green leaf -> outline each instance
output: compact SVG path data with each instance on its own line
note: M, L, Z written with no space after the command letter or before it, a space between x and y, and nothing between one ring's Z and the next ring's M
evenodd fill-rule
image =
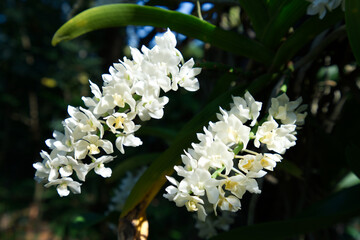
M229 91L227 91L211 102L200 112L182 128L170 147L153 162L136 184L126 202L121 216L124 216L138 205L146 206L156 195L166 181L165 176L169 176L174 172L173 167L181 162L180 156L183 154L183 150L189 148L191 143L196 140L196 133L202 131L203 126L207 126L209 121L214 120L216 115L215 113L219 111L219 106L223 106L227 108L231 100L231 95L240 95L244 93L245 89L242 87L237 87ZM266 87L275 79L276 75L265 74L257 79L248 87L248 91L253 94Z
M356 174L359 179L360 177L360 159L359 157L360 147L354 144L349 145L351 146L347 146L346 151L346 159L351 171L352 171Z
M279 13L279 12L282 8L285 2L289 0L267 0L267 6L268 14L269 16L273 16Z
M308 6L309 2L302 0L294 0L290 1L284 1L279 8L280 11L274 16L270 20L261 37L261 43L268 47L272 49L276 48L280 43L281 39L285 38L285 35L294 24L301 17L305 14L307 6Z
M244 9L246 13L249 17L251 21L253 27L255 31L257 36L261 36L263 31L269 20L267 12L266 7L263 0L250 0L252 1L246 0L239 0L240 6Z
M358 65L360 65L360 27L359 29L360 23L360 1L358 0L346 0L345 3L345 19L347 32L349 41Z
M313 39L320 33L326 29L333 26L334 24L338 22L343 18L343 11L339 8L329 13L328 13L324 19L319 19L317 15L310 18L306 21L298 28L295 31L279 48L277 52L271 69L275 70L288 61L303 47Z
M232 239L236 238L240 235L242 240L284 239L289 239L294 236L314 231L354 217L360 215L360 185L343 190L324 200L316 204L304 212L298 217L282 221L276 221L237 228L212 238L213 240Z
M231 31L227 31L213 25L194 16L174 11L162 9L157 7L143 6L132 4L110 4L89 9L75 16L58 29L52 40L52 44L55 45L62 41L69 40L91 31L105 28L132 25L152 26L165 28L169 28L172 30L183 34L209 43L226 51L252 59L264 63L269 64L273 56L273 52L259 43L244 36Z

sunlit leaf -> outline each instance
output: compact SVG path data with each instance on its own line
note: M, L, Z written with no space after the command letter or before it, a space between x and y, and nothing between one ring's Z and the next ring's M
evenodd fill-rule
M55 45L62 41L69 40L91 31L105 28L132 25L152 26L165 28L169 28L174 31L181 33L189 37L198 39L235 54L240 55L264 63L270 63L273 56L273 52L259 43L244 36L231 31L227 31L213 25L194 16L185 14L179 12L148 6L143 6L132 4L110 4L89 9L77 15L64 24L55 34L52 40L52 44Z
M360 65L360 27L359 29L360 23L360 1L356 0L346 0L345 3L345 17L347 32L351 48L358 64Z

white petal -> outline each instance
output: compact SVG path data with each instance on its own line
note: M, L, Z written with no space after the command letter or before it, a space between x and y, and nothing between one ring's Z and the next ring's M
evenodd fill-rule
M109 154L113 153L113 147L112 143L108 140L103 140L100 142L102 142L101 146L107 154Z
M97 168L99 167L95 167L95 173L102 176L102 177L106 178L111 176L112 172L111 168L101 167Z
M65 166L63 167L61 167L59 171L62 177L67 177L71 175L72 175L73 171L71 167Z
M72 192L72 193L76 194L80 194L81 192L81 184L75 181L71 181L73 182L69 182L68 185L68 186Z
M58 184L57 191L60 196L61 197L68 196L70 192L67 187L67 185L60 184L59 186Z
M132 134L130 134L126 136L124 140L123 145L128 146L136 147L142 145L142 140L141 142L140 138L136 137Z

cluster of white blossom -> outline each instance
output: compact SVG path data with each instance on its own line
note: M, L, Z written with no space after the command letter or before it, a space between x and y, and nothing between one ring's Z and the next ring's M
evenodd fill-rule
M301 105L302 98L290 102L285 93L271 100L271 105L268 116L262 121L258 121L262 104L254 99L249 92L245 92L244 98L234 97L229 112L220 108L221 114L217 114L218 122L210 122L208 128L204 127L204 133L197 134L199 143L192 143L192 148L190 148L181 156L184 166L175 166L174 168L178 175L183 178L179 183L175 178L167 176L168 181L174 185L167 186L164 197L175 202L178 207L186 206L188 211L197 213L199 219L205 221L207 214L204 204L211 204L216 216L218 207L224 211L237 212L241 207L240 200L247 191L251 193L261 193L256 178L260 178L267 174L265 170L272 171L278 162L280 162L285 151L296 144L296 127L304 123L306 105ZM261 145L266 146L269 151L276 152L259 153L248 148L252 147L260 151Z
M90 81L90 88L94 96L81 98L87 108L68 106L69 117L63 121L64 133L54 131L53 135L54 139L46 139L46 144L51 150L50 154L43 150L40 154L44 161L32 164L36 170L35 179L39 181L46 180L45 188L56 185L58 194L62 196L67 196L70 190L74 193L81 193L81 183L71 177L74 171L79 181L84 181L88 172L94 169L95 173L105 178L111 176L112 170L104 165L113 160L115 156L109 155L114 152L112 141L104 139L105 131L116 136L115 145L120 152L124 154L124 146L136 147L142 144L141 140L133 134L141 127L134 122L137 115L143 122L152 118L159 119L163 117L163 109L169 100L166 96L161 96L161 91L166 92L172 90L176 91L179 86L189 91L196 91L200 87L196 75L200 73L201 68L193 68L194 64L193 58L184 63L183 55L176 48L176 39L173 33L169 30L161 37L156 37L156 44L151 50L143 46L140 51L134 48L131 49L132 60L126 58L110 67L109 74L102 74L103 82L102 90L95 84Z
M342 8L344 11L345 7L345 1L341 0L306 0L310 2L310 4L307 9L307 14L311 15L315 15L319 14L319 18L322 19L325 17L327 11L331 11L335 9L341 5L342 3Z

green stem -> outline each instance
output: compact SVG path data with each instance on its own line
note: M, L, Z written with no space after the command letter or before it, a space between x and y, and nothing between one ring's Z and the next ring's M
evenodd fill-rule
M217 179L215 178L217 178L220 173L221 175L221 172L226 168L224 165L223 167L216 170L211 176L211 178Z

